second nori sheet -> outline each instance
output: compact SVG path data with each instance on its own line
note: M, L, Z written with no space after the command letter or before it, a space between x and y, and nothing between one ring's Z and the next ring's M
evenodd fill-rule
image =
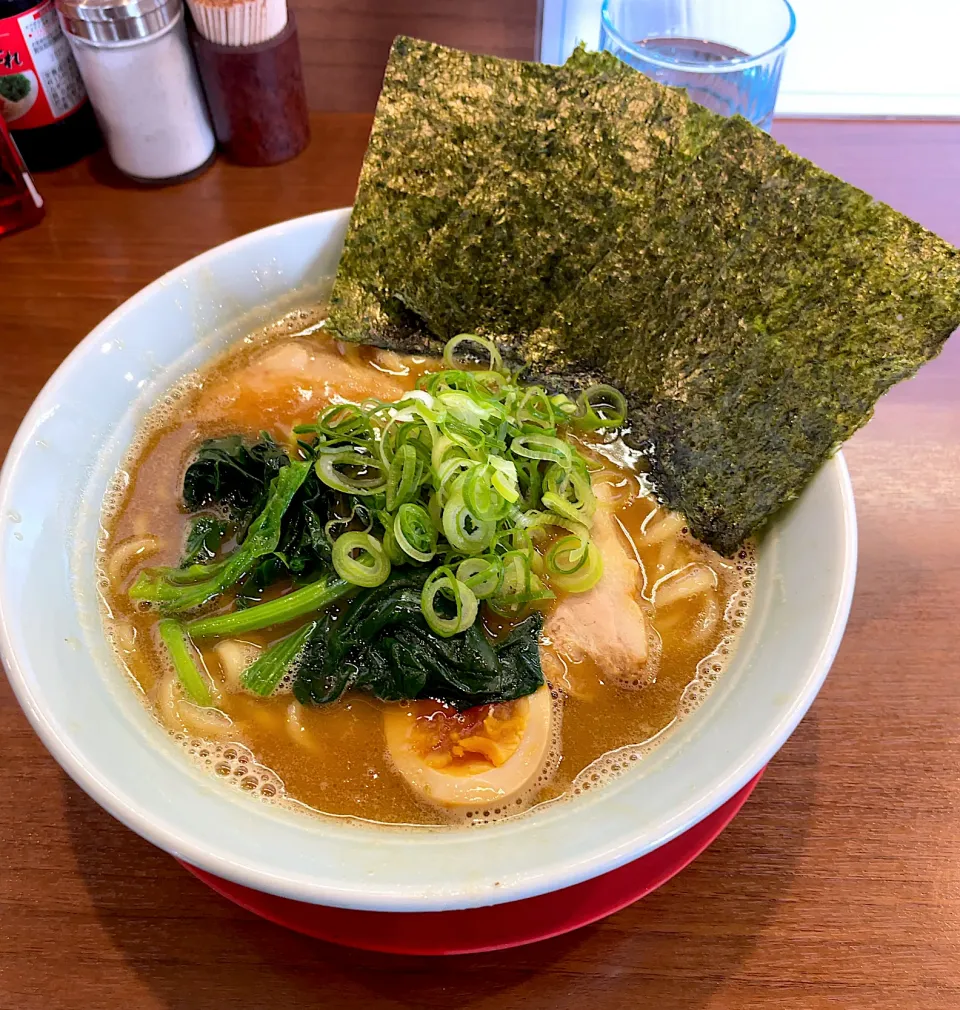
M960 258L957 251L910 220L786 150L741 119L728 120L718 141L687 167L671 192L666 192L647 233L629 233L526 346L525 355L544 378L559 360L621 387L629 397L634 438L650 447L651 476L660 497L687 517L696 536L728 555L783 504L795 498L827 457L869 418L878 396L936 354L960 320Z

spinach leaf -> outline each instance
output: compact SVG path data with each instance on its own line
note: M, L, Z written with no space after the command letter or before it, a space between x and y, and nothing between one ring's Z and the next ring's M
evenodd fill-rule
M192 565L187 568L155 568L143 570L128 593L133 600L157 604L166 613L177 613L195 608L229 589L251 572L259 560L275 551L280 541L283 517L310 470L310 463L297 461L281 468L270 484L266 504L261 513L252 522L242 543L222 561L212 565Z
M259 442L248 445L239 434L204 441L185 473L183 483L183 500L188 509L195 510L216 505L224 508L231 517L240 522L244 522L262 510L270 483L289 462L286 450L263 431Z
M303 648L306 641L314 630L314 622L309 622L289 636L273 644L256 659L242 674L241 683L248 690L265 697L274 691Z
M329 568L332 561L332 545L326 535L325 528L327 522L350 512L349 508L343 505L344 496L322 483L312 467L284 521L284 529L276 556L293 576L301 576L319 568Z
M462 708L516 699L532 693L544 683L539 654L539 639L543 617L537 611L520 624L502 644L489 643L478 621L463 633L444 639L432 632L421 615L420 595L427 571L396 573L384 585L359 593L346 612L336 618L325 615L310 636L298 661L294 690L301 703L326 703L338 699L348 688L365 691L386 702L430 698Z
M245 525L265 506L271 480L291 462L284 448L263 431L260 440L253 443L245 442L241 434L205 441L184 475L182 495L185 506L190 509L218 506L232 519L242 539ZM276 550L264 556L244 579L238 604L256 602L262 590L288 575L299 581L330 570L332 547L324 529L331 519L347 519L357 510L352 498L326 487L311 468L284 516ZM190 534L184 564L212 559L212 517L196 517ZM211 541L205 540L209 528Z
M181 561L181 569L196 564L206 564L214 558L228 530L228 522L214 515L203 513L193 518L187 535L184 555Z

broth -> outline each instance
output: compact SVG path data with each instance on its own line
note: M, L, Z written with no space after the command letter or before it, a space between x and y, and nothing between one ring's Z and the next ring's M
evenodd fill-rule
M125 591L144 566L178 564L189 518L180 505L181 477L201 440L236 432L254 438L264 429L286 443L294 425L311 422L327 403L360 399L371 385L386 400L410 388L432 362L359 347L336 345L322 334L320 313L297 312L257 336L246 338L206 369L187 379L152 412L118 477L115 493L107 499L99 554L105 623L120 659L146 702L193 758L219 776L266 799L295 802L316 812L395 824L446 824L484 821L590 787L638 758L641 750L701 699L725 665L747 608L754 559L749 547L731 562L690 538L681 519L660 508L647 489L636 455L620 443L582 445L596 468L593 480L612 514L616 537L641 590L635 597L647 621L650 659L633 677L610 678L589 655L544 654L544 672L551 681L554 718L548 758L533 790L503 806L452 810L426 800L407 783L388 754L384 733L384 703L354 690L332 704L304 707L283 689L265 699L237 690L233 668L246 656L291 632L287 625L241 635L238 642L199 641L198 650L218 692L218 713L182 704L157 631L158 614L134 607ZM563 606L563 593L552 606Z

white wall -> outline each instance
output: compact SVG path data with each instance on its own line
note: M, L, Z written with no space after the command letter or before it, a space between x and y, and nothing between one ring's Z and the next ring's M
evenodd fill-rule
M787 55L776 114L780 115L960 117L960 0L791 0L797 16L797 30ZM541 58L548 62L562 62L580 38L594 48L598 43L600 0L543 0L543 34Z
M797 31L786 58L777 113L787 115L960 116L960 0L791 0L797 15Z

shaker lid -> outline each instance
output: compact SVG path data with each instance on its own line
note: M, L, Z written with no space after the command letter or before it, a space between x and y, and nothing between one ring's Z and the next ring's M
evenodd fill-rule
M177 19L182 9L182 0L56 0L56 5L64 30L74 36L94 42L111 42L135 40L155 34Z

